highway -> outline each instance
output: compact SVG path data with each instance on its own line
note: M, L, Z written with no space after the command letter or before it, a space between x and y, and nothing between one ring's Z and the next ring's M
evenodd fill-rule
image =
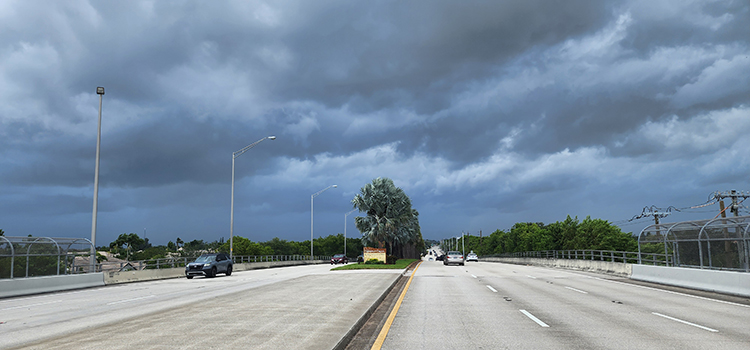
M743 298L714 298L630 283L621 278L590 273L497 263L471 262L463 266L444 266L440 261L423 261L417 269L385 339L381 349L708 349L746 349L750 347L750 330L745 323L750 317L750 304ZM0 299L0 349L175 349L237 348L258 349L332 349L368 309L401 274L401 270L331 271L328 264L236 272L230 277L179 279L135 283L24 297Z
M315 265L236 272L230 277L220 275L215 278L174 279L135 283L24 297L0 299L0 349L16 348L33 349L246 349L332 349L365 312L401 274L402 270L330 271L330 264Z
M750 318L750 305L622 282L620 278L562 270L494 263L471 262L463 266L445 266L440 261L424 261L417 270L381 349L649 349L750 349L750 330L746 323Z

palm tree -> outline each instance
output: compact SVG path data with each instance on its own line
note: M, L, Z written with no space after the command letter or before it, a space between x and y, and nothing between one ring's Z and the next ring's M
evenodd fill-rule
M418 219L418 212L411 208L411 201L401 188L396 187L390 178L376 178L371 183L364 186L352 201L353 207L368 215L361 217L355 217L355 226L363 235L363 242L378 243L381 248L387 242L392 255L393 252L393 244L403 244L415 241L420 234Z

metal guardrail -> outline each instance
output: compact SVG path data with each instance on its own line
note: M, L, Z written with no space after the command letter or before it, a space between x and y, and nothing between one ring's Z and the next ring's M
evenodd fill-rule
M498 254L494 255L490 255L487 257L501 257L499 258L521 257L547 259L568 259L591 260L606 261L637 264L647 264L661 266L674 266L673 257L670 255L658 253L646 253L600 250L550 250L546 251L534 251Z
M103 262L97 264L97 272L156 269L184 267L189 263L194 261L198 256L192 257L182 257L164 258L133 261L111 262ZM296 261L307 260L322 261L329 260L331 256L313 256L312 258L308 255L254 255L250 256L233 256L233 263L273 262L274 261ZM90 267L87 261L79 264L70 266L72 273L86 273Z

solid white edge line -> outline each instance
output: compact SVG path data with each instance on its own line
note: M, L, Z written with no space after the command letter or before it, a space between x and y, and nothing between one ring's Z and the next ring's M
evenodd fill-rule
M527 311L522 309L518 311L520 311L521 312L529 318L535 322L542 327L549 327L549 325L548 325Z
M149 295L147 296L130 299L123 300L107 303L107 305L113 305L123 303L140 300L150 298L155 297L155 295Z
M12 310L38 306L46 305L56 303L62 302L62 300L57 300L53 301L47 302L32 304L24 305L0 309L0 311Z
M654 312L652 312L652 314L678 322L688 325L703 329L712 332L718 332L718 330L717 330L703 326L686 321L672 317L658 313Z
M492 287L493 286L487 285L485 286L493 292L497 293L497 290Z
M588 294L588 292L584 291L574 288L566 286L565 288L570 290L584 294Z

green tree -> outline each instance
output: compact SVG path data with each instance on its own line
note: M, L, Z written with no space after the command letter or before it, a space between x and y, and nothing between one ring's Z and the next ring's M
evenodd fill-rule
M273 249L269 247L252 241L246 238L239 236L234 236L233 241L233 255L240 256L265 255L273 255L274 253ZM230 251L229 242L225 242L224 244L219 247L219 251L227 253Z
M353 207L367 215L355 217L355 225L362 234L364 243L377 243L382 247L387 243L392 255L394 251L394 244L400 245L421 243L422 239L418 219L418 212L411 207L411 200L402 189L396 187L392 180L388 178L376 178L370 183L361 188L360 193L356 195L352 201Z
M110 243L110 250L114 253L118 254L122 257L124 252L126 259L131 251L133 252L147 248L149 246L147 240L140 238L137 234L133 233L128 234L124 233L120 234L116 240Z
M0 236L4 236L4 232L1 228L0 231Z

